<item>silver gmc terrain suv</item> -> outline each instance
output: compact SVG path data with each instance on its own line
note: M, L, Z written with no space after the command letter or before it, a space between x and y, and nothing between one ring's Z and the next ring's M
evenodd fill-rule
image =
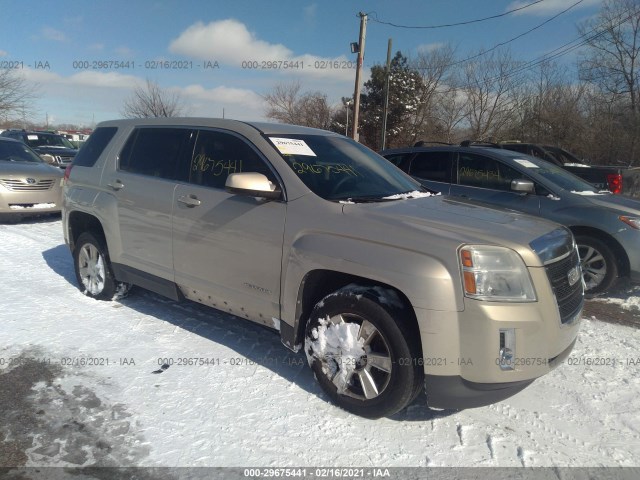
M431 194L399 169L365 147L336 133L294 126L201 118L167 118L101 122L66 172L63 208L64 237L72 251L79 288L91 297L109 300L133 284L177 300L188 298L278 330L283 343L293 351L303 348L319 384L338 406L371 418L393 414L412 402L424 386L430 407L465 408L489 404L513 395L558 365L569 354L577 338L583 303L583 286L575 242L567 228L530 216L485 208L466 201Z

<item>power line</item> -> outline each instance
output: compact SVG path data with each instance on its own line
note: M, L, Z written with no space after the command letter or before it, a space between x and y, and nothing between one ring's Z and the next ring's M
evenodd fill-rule
M508 11L504 13L482 18L461 22L449 24L422 26L412 26L396 24L395 23L382 21L377 19L377 12L372 12L368 15L372 15L371 20L377 23L399 28L410 29L434 29L458 26L473 24L506 16L510 14L527 8L542 2L543 0L538 0L517 8Z
M575 7L585 0L578 0L578 1L564 10L553 16L549 18L543 22L528 30L506 41L497 44L492 47L477 54L458 61L453 63L447 66L455 66L459 64L464 63L484 55L499 48L508 44L542 27Z

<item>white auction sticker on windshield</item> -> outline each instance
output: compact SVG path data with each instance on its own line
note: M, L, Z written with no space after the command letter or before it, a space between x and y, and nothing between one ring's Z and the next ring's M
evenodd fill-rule
M527 168L538 168L540 167L530 161L525 159L514 159L514 161Z
M27 139L30 140L38 140L38 135L27 135Z
M303 140L286 138L269 137L271 141L276 147L283 155L292 155L317 156Z

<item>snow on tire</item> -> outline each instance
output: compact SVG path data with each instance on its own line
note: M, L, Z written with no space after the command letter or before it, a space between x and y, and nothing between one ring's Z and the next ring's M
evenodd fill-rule
M392 415L407 406L415 397L423 382L423 373L415 359L420 357L420 348L417 335L413 334L407 324L408 318L393 300L393 291L385 291L379 287L348 286L327 296L316 305L307 324L305 340L305 351L309 363L321 387L338 406L363 417L376 418Z

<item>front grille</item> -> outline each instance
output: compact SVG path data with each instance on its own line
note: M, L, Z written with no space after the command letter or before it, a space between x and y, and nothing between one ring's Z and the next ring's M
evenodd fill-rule
M577 251L575 249L570 255L556 262L547 264L545 268L557 301L562 323L564 324L572 320L582 307L584 300L583 284L581 278L573 285L569 284L568 272L574 267L579 265L579 259Z
M45 191L51 189L54 184L54 179L38 180L32 179L31 183L26 179L0 179L0 184L7 189L11 191L21 192L22 191Z

